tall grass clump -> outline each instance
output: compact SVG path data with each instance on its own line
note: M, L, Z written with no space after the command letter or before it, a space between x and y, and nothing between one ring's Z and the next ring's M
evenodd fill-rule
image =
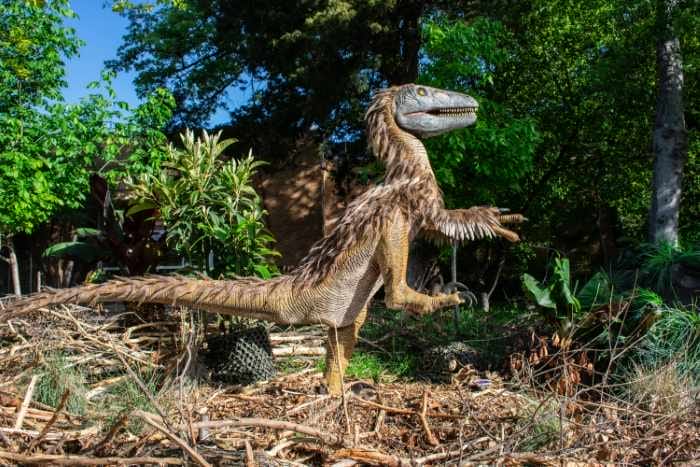
M640 280L642 284L654 290L665 297L669 302L676 301L677 297L675 286L679 269L686 268L700 270L700 247L693 247L683 248L667 243L661 243L657 245L651 244L644 244L640 246L638 259L639 263Z
M676 365L681 375L690 377L696 384L700 384L700 315L696 309L683 307L673 308L668 307L664 309L661 315L646 333L635 350L633 357L640 364L650 367L660 367L672 363Z
M626 399L649 410L670 413L691 407L700 394L700 314L693 308L676 308L666 307L658 318L632 350L625 362L618 371L618 377Z
M138 409L153 413L155 409L150 399L149 394L154 400L157 396L159 383L161 375L154 371L147 371L142 372L137 370L137 373L149 395L145 395L144 391L136 381L131 377L126 377L118 383L111 386L98 403L99 410L106 415L106 420L108 425L112 425L124 414ZM139 419L131 417L126 426L129 431L135 434L140 434L145 424Z
M72 365L64 353L52 353L47 355L38 370L39 377L35 389L35 399L39 402L53 407L57 407L65 391L70 391L66 404L66 410L71 413L81 415L85 414L87 401L84 396L88 390L86 376L78 366Z

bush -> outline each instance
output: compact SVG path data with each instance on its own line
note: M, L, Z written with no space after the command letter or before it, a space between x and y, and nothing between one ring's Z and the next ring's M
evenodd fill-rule
M130 184L140 202L126 214L133 214L141 210L156 208L166 228L166 240L169 246L187 258L192 266L212 276L256 275L266 278L277 272L271 258L279 254L269 247L274 240L265 228L262 220L265 213L260 198L252 187L252 177L262 162L255 161L251 153L240 159L221 160L223 153L235 140L229 139L220 141L221 132L210 136L205 130L201 138L195 139L193 132L188 130L181 137L185 150L169 147L162 169L158 174L145 173Z

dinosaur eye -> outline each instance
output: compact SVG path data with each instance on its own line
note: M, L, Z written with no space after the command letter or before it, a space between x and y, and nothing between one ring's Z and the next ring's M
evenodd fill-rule
M418 88L417 90L417 94L420 96L425 96L427 94L425 89L423 88Z

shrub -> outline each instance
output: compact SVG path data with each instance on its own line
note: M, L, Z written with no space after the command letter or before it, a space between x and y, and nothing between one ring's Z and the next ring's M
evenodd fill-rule
M158 174L145 173L130 184L140 202L126 214L133 214L141 210L156 208L166 228L166 240L169 246L187 258L191 265L212 276L257 275L267 278L277 271L271 259L279 254L269 247L274 240L265 228L262 219L265 214L260 198L252 187L252 177L262 162L255 161L251 153L240 159L222 160L223 153L235 140L220 140L221 132L210 136L205 130L201 138L195 139L193 132L188 130L181 137L185 150L169 147L162 169Z

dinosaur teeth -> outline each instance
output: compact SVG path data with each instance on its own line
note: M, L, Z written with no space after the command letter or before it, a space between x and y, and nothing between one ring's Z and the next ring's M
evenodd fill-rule
M458 108L443 108L430 112L435 115L449 117L459 116L476 115L476 108L470 107L460 107Z

